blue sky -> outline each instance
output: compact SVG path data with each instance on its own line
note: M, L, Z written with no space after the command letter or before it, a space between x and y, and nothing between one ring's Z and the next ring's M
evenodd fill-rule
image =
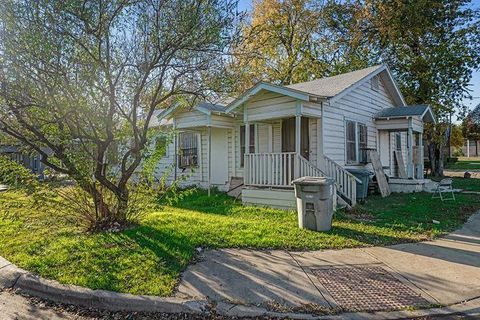
M469 90L470 88L471 90L471 95L477 98L472 100L466 99L465 99L463 103L469 107L470 109L479 104L480 104L480 71L478 70L477 70L473 72L473 76L470 82ZM244 11L253 9L252 8L252 0L239 0L239 5L238 3L239 10ZM474 6L480 6L480 2L475 5L474 3Z

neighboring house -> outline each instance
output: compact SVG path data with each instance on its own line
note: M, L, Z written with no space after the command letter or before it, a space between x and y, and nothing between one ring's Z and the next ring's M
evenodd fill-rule
M409 179L423 184L423 121L435 121L429 106L407 106L387 66L380 65L344 74L287 86L281 86L263 82L259 83L232 101L213 103L203 103L190 110L175 108L168 109L159 115L161 119L171 119L171 125L178 132L177 139L168 147L167 154L160 162L157 174L161 175L176 162L170 180L186 174L185 184L194 184L205 188L213 186L228 191L231 178L243 178L242 202L279 207L291 207L295 205L292 180L301 176L329 176L335 178L339 194L348 205L356 205L355 178L345 169L350 168L371 168L366 151L370 149L378 150L386 175L397 178L404 171ZM399 165L405 166L398 170Z
M12 145L0 145L0 155L8 157L11 160L23 165L27 168L31 170L31 172L39 176L43 180L44 176L45 165L40 161L40 158L38 154L33 155L27 154L23 152L20 147Z
M472 140L466 139L468 140L465 140L464 144L460 149L462 155L468 157L479 157L480 155L480 140ZM456 149L457 148L452 147L452 154L455 153Z

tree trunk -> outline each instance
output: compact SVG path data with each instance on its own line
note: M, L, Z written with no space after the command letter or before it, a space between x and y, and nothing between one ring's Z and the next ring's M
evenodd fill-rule
M444 154L442 149L442 144L441 144L434 142L430 142L428 146L430 165L431 163L431 174L435 177L441 177L443 176L444 164Z
M127 213L129 196L128 189L122 190L118 193L114 192L101 184L96 182L92 183L79 183L80 188L84 190L91 198L93 202L93 212L90 213L91 219L87 219L91 222L88 228L91 231L100 231L109 230L113 228L120 229L128 224L128 211Z

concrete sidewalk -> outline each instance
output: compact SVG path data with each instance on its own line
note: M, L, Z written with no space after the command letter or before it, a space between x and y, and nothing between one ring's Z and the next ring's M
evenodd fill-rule
M185 271L177 291L177 296L185 298L211 299L217 302L225 302L266 307L275 310L307 310L316 311L341 309L348 310L343 303L345 299L356 300L368 295L371 301L382 300L385 293L397 287L400 293L416 298L426 307L430 305L450 305L480 296L480 214L475 214L461 229L435 241L379 247L353 249L305 252L235 250L235 249L210 251L203 254L199 263L191 266ZM348 268L358 268L352 273L377 271L371 279L364 279L382 287L370 292L368 286L360 288L348 283L336 283L343 278L348 280ZM353 295L347 297L341 296L347 291ZM320 278L321 273L334 276Z

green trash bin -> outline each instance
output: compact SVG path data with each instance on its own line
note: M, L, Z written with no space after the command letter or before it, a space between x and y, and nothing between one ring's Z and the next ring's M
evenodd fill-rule
M347 169L347 171L354 175L354 176L360 180L360 184L357 180L356 187L356 196L358 200L362 200L366 198L368 193L368 187L371 173L369 170L363 169L356 169L350 168L352 169Z

